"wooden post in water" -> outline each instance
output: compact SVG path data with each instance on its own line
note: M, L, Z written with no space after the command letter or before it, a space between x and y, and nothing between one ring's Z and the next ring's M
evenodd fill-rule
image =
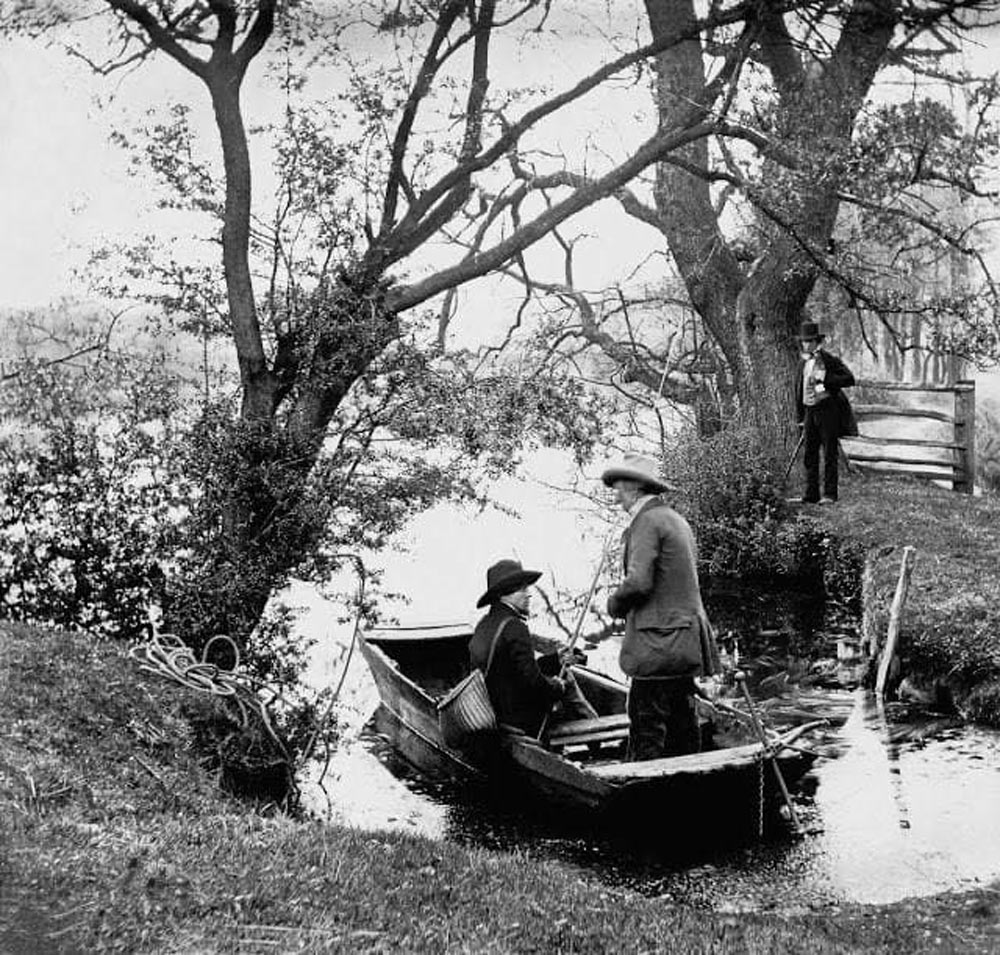
M955 383L954 444L958 446L956 453L957 458L955 475L953 481L953 490L960 493L973 494L975 479L975 415L976 409L975 384L974 380L962 380Z
M892 659L895 655L901 624L902 611L906 598L915 558L915 547L905 546L895 593L891 606L887 634L878 667L875 691L877 699L883 699Z

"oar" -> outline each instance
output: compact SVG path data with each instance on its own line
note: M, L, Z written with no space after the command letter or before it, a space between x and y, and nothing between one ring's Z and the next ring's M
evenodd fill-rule
M579 638L586 615L597 588L598 583L608 554L608 543L605 542L586 600L583 605L573 633L568 645L569 651L573 648ZM552 707L545 716L536 738L541 742L552 712ZM558 677L564 680L570 665L568 662L563 662L560 667Z
M770 762L778 785L788 809L797 834L802 835L802 827L779 766L776 753L767 738L765 729L760 719L755 705L746 685L745 673L738 671L735 677L740 686L751 716L754 727L760 741L764 748L764 753Z
M795 727L783 733L765 728L773 745L793 750L804 755L816 757L820 754L814 750L795 745L790 741L816 727L829 725L829 721L824 718L820 718ZM714 711L727 713L733 716L741 722L753 725L753 718L746 713L720 699L711 699L698 687L699 695L705 705Z

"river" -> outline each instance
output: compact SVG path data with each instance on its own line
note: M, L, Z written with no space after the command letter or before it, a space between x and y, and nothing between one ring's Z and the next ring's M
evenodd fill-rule
M881 903L972 887L1000 878L1000 733L896 704L878 707L869 693L857 687L858 667L848 656L853 638L850 608L819 606L811 595L768 595L718 592L707 598L724 644L746 670L770 722L779 726L790 711L829 715L832 725L811 741L821 755L794 798L805 834L796 838L787 827L774 827L759 844L736 846L712 843L711 820L704 820L705 839L672 852L583 832L552 811L508 807L495 795L426 779L396 758L370 719L377 706L377 694L359 655L352 657L339 715L345 738L326 764L321 787L316 784L323 762L303 784L303 802L309 810L336 822L372 830L391 829L570 862L603 882L722 911L794 911L822 909L845 902ZM589 650L592 665L613 670L617 648L613 640ZM663 827L677 823L665 817Z

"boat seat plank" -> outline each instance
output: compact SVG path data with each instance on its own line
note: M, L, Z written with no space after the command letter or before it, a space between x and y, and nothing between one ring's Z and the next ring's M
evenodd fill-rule
M546 742L553 748L561 748L572 745L627 739L629 728L628 715L623 713L589 719L569 721L553 727Z
M660 778L676 775L696 775L713 773L721 770L746 768L761 760L763 747L758 742L706 752L673 757L668 757L638 762L626 762L593 767L590 771L602 778L609 780L624 781L629 779Z

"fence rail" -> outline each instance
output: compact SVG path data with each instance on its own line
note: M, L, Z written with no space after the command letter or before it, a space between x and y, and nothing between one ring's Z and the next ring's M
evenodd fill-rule
M879 402L865 403L860 401L853 405L861 433L858 437L845 438L845 452L850 462L874 470L902 471L914 476L939 480L950 480L954 491L972 494L975 482L975 382L970 380L958 381L951 385L930 385L870 380L859 380L857 384L861 392L895 392L913 395L920 393L942 396L950 393L953 397L952 410ZM896 436L865 433L865 423L880 420L905 419L909 424L921 419L950 427L950 439ZM929 454L915 456L898 453L904 449L926 450ZM945 460L938 456L930 456L930 452L947 452L951 459Z

